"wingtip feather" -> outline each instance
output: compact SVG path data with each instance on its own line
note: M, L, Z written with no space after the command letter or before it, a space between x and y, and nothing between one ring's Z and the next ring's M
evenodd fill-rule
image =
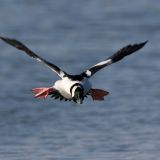
M145 46L147 44L149 40L145 40L147 41L142 42L142 46Z
M0 36L0 39L6 42L6 38L7 40L8 38Z
M23 48L22 47L22 46L25 47L24 45L15 39L11 38L5 37L0 36L0 39L9 44L19 49Z

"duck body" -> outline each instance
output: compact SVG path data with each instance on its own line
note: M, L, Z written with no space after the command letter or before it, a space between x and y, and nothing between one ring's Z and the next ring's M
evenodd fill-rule
M60 80L56 81L53 87L54 88L59 91L60 94L65 98L69 100L71 100L73 98L74 92L77 87L81 87L83 90L83 96L85 97L88 93L91 88L91 84L88 79L87 77L82 77L81 79L77 78L77 80L75 77L78 77L76 76L75 76L67 76L65 77ZM71 78L74 77L74 78L75 79Z

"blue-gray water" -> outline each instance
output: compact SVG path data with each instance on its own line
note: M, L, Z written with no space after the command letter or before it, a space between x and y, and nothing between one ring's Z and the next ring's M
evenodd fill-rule
M124 0L33 0L0 0L0 36L15 37L23 42L43 57L53 62L70 73L74 74L81 72L93 64L105 59L120 48L130 43L140 42L148 39L149 43L141 50L133 55L97 73L91 80L94 87L109 90L110 94L103 102L93 102L90 98L86 99L83 105L77 105L73 103L60 102L52 99L42 100L34 99L30 91L33 87L49 86L58 79L57 75L53 73L46 67L38 63L19 51L1 41L0 42L0 160L55 160L60 159L77 160L159 160L160 154L160 44L160 2L157 0L136 0L132 1Z

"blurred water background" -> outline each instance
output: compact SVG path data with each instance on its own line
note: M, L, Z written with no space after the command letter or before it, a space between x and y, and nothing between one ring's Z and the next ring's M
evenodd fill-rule
M46 67L38 63L19 51L1 41L0 44L0 160L76 160L159 160L160 154L160 55L160 1L156 0L136 0L132 1L124 0L33 0L0 0L0 36L13 37L21 41L38 54L56 64L69 73L76 74L81 72L93 64L105 59L120 48L128 44L144 41L148 39L149 43L140 51L122 61L107 68L97 73L91 80L94 87L108 90L110 94L103 102L93 102L90 98L86 99L83 105L78 105L68 102L62 102L50 99L44 100L38 100L33 98L30 90L35 87L46 86L51 86L58 79L57 75L53 73Z

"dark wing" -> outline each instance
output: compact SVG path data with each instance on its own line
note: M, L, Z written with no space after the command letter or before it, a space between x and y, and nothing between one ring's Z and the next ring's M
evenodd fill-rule
M62 79L65 74L66 76L66 73L60 69L60 68L53 64L40 57L37 55L23 44L15 39L6 38L2 37L0 37L0 39L1 39L5 42L20 50L24 51L26 54L39 61L40 62L42 62L47 65L50 69L56 73L57 73Z
M126 46L121 49L111 56L105 60L98 63L93 66L85 71L86 72L81 73L85 76L90 77L96 73L96 72L105 67L122 59L126 56L127 56L135 52L143 47L144 47L144 45L149 41L145 41L145 42L137 44L129 45Z

